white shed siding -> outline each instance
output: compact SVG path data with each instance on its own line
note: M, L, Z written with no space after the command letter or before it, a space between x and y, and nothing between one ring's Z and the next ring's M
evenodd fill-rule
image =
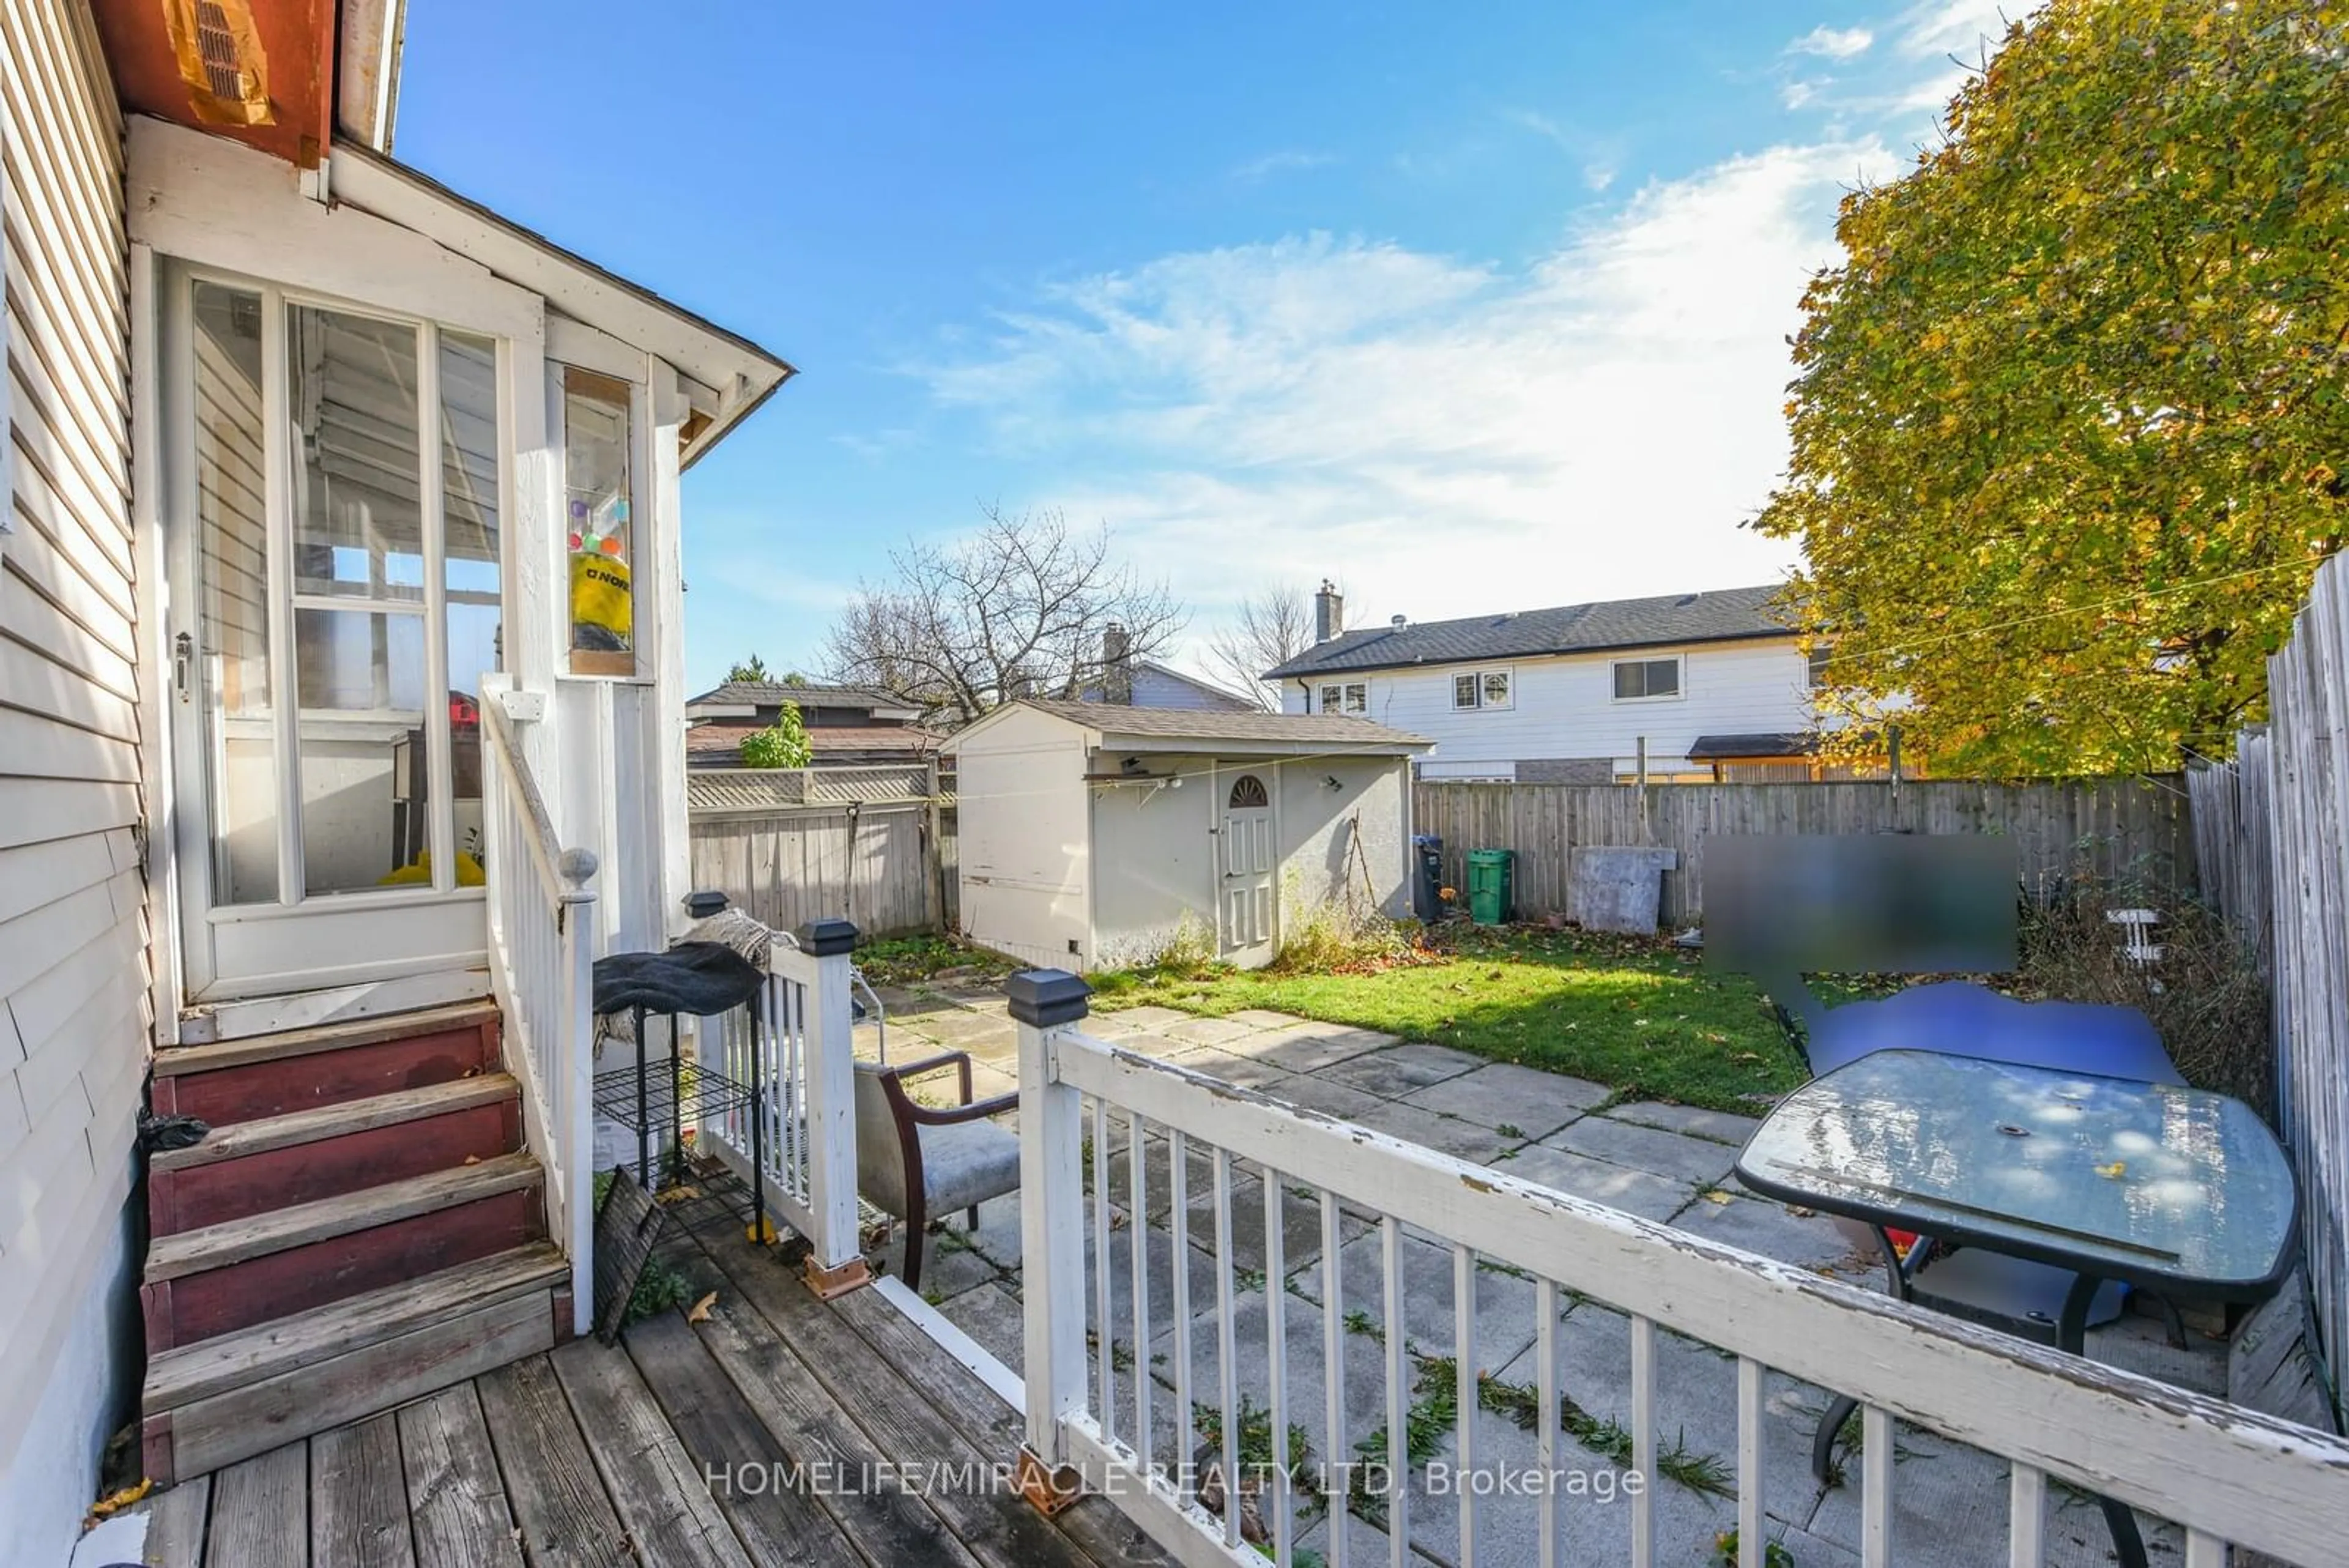
M141 819L129 497L128 259L124 230L122 126L85 0L0 0L0 92L5 95L5 305L10 530L0 540L0 1515L11 1521L10 1561L56 1563L70 1547L117 1391L108 1343L127 1299L124 1222L148 1036L144 893L136 830Z
M961 917L965 934L979 944L1038 964L1070 968L1072 958L1090 962L1092 853L1083 732L1047 714L1017 709L1005 713L958 749L957 784Z
M1506 776L1514 763L1539 759L1608 758L1628 769L1645 735L1651 766L1678 767L1698 737L1713 733L1803 731L1814 722L1804 655L1792 639L1706 644L1311 677L1288 682L1283 697L1287 711L1305 712L1308 694L1328 682L1367 681L1369 719L1432 738L1437 744L1423 767L1430 776L1477 772ZM1615 701L1611 665L1619 659L1682 658L1682 695L1667 700ZM1456 711L1452 704L1454 675L1496 668L1513 670L1514 701L1508 709Z
M1096 883L1094 939L1084 957L1087 970L1146 963L1159 957L1187 923L1215 950L1221 877L1214 831L1220 801L1211 758L1154 756L1149 771L1185 776L1181 789L1123 784L1093 788L1092 807Z
M1392 758L1370 760L1303 760L1286 763L1278 771L1281 835L1281 929L1286 940L1323 907L1359 908L1365 902L1392 919L1408 913L1406 856L1409 806L1407 768Z

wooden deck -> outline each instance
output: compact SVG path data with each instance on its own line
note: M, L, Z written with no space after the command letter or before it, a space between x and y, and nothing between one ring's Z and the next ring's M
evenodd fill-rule
M662 1257L719 1299L699 1324L673 1311L629 1328L618 1348L575 1341L399 1408L272 1451L153 1498L146 1562L173 1568L764 1568L770 1564L1002 1564L1006 1568L1110 1568L1169 1561L1103 1499L1090 1496L1048 1521L994 1475L1017 1452L1020 1416L873 1290L815 1301L776 1251L747 1243L739 1196L713 1189L711 1197L673 1209ZM909 1481L887 1467L922 1467Z

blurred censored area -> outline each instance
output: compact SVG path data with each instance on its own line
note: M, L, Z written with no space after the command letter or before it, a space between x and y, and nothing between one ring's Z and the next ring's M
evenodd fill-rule
M2018 852L2014 840L1997 836L1883 835L1715 836L1703 842L1703 931L1706 966L1742 972L1983 972L2013 970L2017 959Z

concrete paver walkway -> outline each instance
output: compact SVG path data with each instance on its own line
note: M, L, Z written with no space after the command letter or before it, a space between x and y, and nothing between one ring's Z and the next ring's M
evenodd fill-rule
M1654 1102L1619 1103L1607 1086L1380 1033L1257 1009L1212 1019L1147 1006L1093 1014L1087 1031L1123 1046L1738 1247L1872 1286L1881 1279L1872 1241L1858 1228L1744 1191L1729 1173L1755 1118ZM1349 1428L1334 1457L1322 1414L1324 1261L1318 1204L1300 1189L1282 1199L1285 1279L1266 1280L1262 1181L1244 1165L1234 1179L1235 1373L1256 1410L1266 1407L1268 1291L1281 1290L1293 1414L1318 1464L1349 1459L1384 1426L1381 1242L1368 1219L1348 1216L1336 1274L1349 1329L1341 1354ZM1658 1375L1668 1458L1657 1484L1661 1563L1710 1565L1716 1536L1734 1525L1735 1390L1734 1358L1666 1334ZM1557 1385L1581 1415L1560 1442L1561 1465L1587 1465L1588 1493L1560 1498L1566 1563L1626 1562L1630 1511L1620 1499L1616 1423L1629 1424L1629 1320L1600 1303L1561 1296ZM1926 1566L2006 1563L2004 1462L1923 1431L1900 1428L1896 1463L1896 1560ZM1194 1150L1188 1203L1190 1324L1174 1324L1166 1147L1154 1138L1148 1147L1152 1425L1159 1455L1201 1441L1175 1429L1171 1350L1178 1331L1191 1337L1195 1399L1212 1407L1218 1376L1210 1168ZM1826 1394L1773 1374L1767 1387L1765 1499L1775 1532L1799 1568L1856 1565L1860 1526L1856 1481L1823 1488L1809 1474L1810 1440ZM957 1325L1016 1371L1023 1359L1017 1196L984 1205L977 1232L954 1220L932 1237L923 1291ZM885 994L889 1058L907 1062L948 1046L971 1053L980 1097L1016 1088L1016 1033L993 987L954 982ZM1413 1400L1425 1403L1446 1376L1454 1343L1452 1251L1440 1238L1405 1232L1405 1340L1423 1376ZM1504 1395L1537 1386L1534 1282L1487 1264L1476 1290L1478 1363ZM2205 1392L2224 1392L2224 1341L2191 1331L2192 1349L2173 1351L2152 1319L2131 1315L2091 1334L2091 1355ZM1432 1487L1423 1469L1410 1501L1409 1537L1418 1559L1446 1565L1458 1557L1458 1499ZM2050 1523L2051 1563L2099 1564L2113 1561L2097 1510L2058 1489ZM1355 1560L1386 1560L1378 1509L1336 1511L1309 1501L1296 1511L1301 1547L1326 1552L1328 1531L1341 1523ZM1479 1469L1536 1469L1535 1433L1509 1410L1470 1412ZM1532 1562L1532 1505L1497 1499L1478 1505L1488 1561ZM1134 1428L1129 1275L1121 1247L1110 1290L1122 1429ZM1109 1179L1122 1219L1130 1190L1123 1134ZM1458 1451L1457 1420L1444 1428L1432 1462L1445 1466ZM2147 1531L2156 1559L2180 1547L2174 1531ZM878 1030L860 1029L860 1051L878 1049Z

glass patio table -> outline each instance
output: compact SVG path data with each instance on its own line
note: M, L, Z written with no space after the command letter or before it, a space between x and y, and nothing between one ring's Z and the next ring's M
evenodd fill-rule
M2081 1355L2090 1304L2101 1283L2117 1281L2170 1297L2251 1303L2273 1294L2296 1259L2299 1193L2292 1168L2273 1135L2248 1106L2224 1096L2175 1085L2087 1075L1933 1052L1887 1049L1861 1058L1806 1084L1775 1109L1740 1153L1735 1174L1748 1188L1775 1199L1868 1223L1892 1258L1889 1228L2051 1265L2074 1276L2053 1334L2059 1349ZM2116 1545L2126 1568L2143 1568L2144 1552L2128 1509L2104 1499ZM1823 1446L1849 1412L1847 1400L1830 1411ZM1895 1288L1905 1295L1906 1275L1894 1264Z

